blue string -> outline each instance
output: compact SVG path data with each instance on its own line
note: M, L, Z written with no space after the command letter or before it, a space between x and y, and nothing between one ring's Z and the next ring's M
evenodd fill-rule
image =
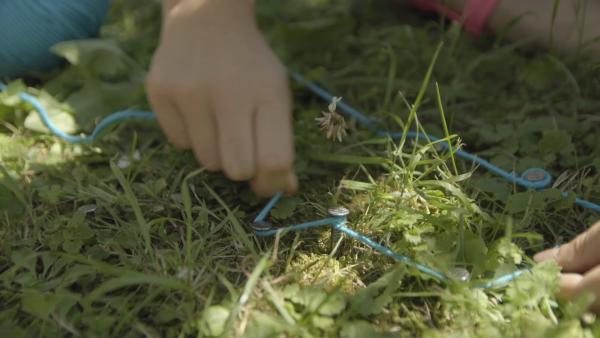
M334 224L335 229L342 232L351 237L392 258L407 265L415 268L418 270L443 282L447 282L448 278L443 274L425 265L418 263L406 256L401 255L386 247L379 244L368 237L345 226L346 221L345 219Z
M264 237L276 235L278 233L292 231L297 231L334 224L336 222L340 219L333 217L325 218L325 219L308 222L284 227L280 227L275 229L260 231L256 231L256 235L260 237Z
M137 120L155 120L156 118L155 114L151 112L135 110L120 111L112 114L100 121L90 135L86 136L77 136L68 134L58 128L51 119L46 109L37 98L27 93L23 92L19 94L20 99L30 104L38 114L45 126L49 129L51 133L69 143L78 144L87 143L91 143L97 140L103 131L108 127L117 123L136 119ZM0 82L0 91L6 90L7 86Z
M53 123L46 110L37 98L27 93L19 93L20 98L34 107L46 127L55 135L70 143L91 143L97 140L102 132L108 127L113 124L134 119L152 120L156 119L155 114L151 112L132 110L118 112L110 115L100 122L89 136L76 136L65 133ZM551 174L540 168L532 168L527 170L520 176L506 171L475 155L459 149L455 151L456 155L479 165L510 182L527 188L539 190L548 188L553 180ZM391 132L377 129L375 121L371 119L361 112L341 101L336 105L341 111L351 116L379 136L386 136L395 139L402 137L402 132ZM301 84L305 86L316 95L329 102L333 99L333 95L294 71L291 76ZM585 208L600 212L600 205L576 197L575 204ZM418 132L408 132L406 137L428 139L440 142L440 138ZM438 143L446 150L450 149L448 141ZM6 86L0 82L0 90L5 90ZM531 175L535 175L537 179L527 179Z
M386 247L379 244L368 237L345 226L347 221L346 217L331 217L320 220L267 230L256 230L255 234L262 237L275 235L282 232L291 231L296 231L328 225L345 234L396 260L414 268L442 282L447 282L451 280L446 275L429 267L416 262L409 257L398 254ZM27 93L20 93L19 97L24 101L32 105L47 128L56 136L70 143L90 143L96 141L107 127L116 123L136 119L152 120L156 119L155 114L151 112L132 110L123 111L112 114L102 120L89 136L76 136L65 133L52 122L46 110L37 98ZM459 149L455 151L456 156L468 160L481 166L510 182L527 188L539 190L548 188L552 182L552 176L546 170L539 168L532 168L527 170L520 176L506 171L475 155ZM395 139L402 137L402 132L391 132L377 129L376 122L348 104L340 101L336 105L341 111L349 115L379 136L385 136ZM297 73L292 73L292 77L322 99L329 102L333 100L333 96L325 90ZM507 284L522 275L526 270L520 270L497 278L476 287L486 289L498 287ZM277 193L259 213L254 222L264 222L271 210L282 197L283 193ZM600 212L600 205L576 197L575 203L580 206ZM417 139L429 139L435 142L442 139L418 132L407 132L407 137ZM448 141L438 143L446 150L450 149ZM6 90L6 86L0 82L0 91Z
M365 244L375 250L386 255L431 277L443 283L447 283L452 282L452 278L450 278L443 273L425 265L419 263L407 256L399 254L364 235L345 226L347 222L347 217L341 216L339 217L331 217L309 222L265 230L256 230L255 233L257 237L267 237L291 231L298 231L311 228L326 226L330 226L334 229L343 233ZM475 285L476 288L489 289L501 287L509 283L520 276L528 270L517 270L517 271L504 275L482 284ZM263 222L273 208L283 195L279 193L272 197L265 207L260 212L253 222Z
M459 149L454 152L459 157L477 164L480 166L512 183L531 189L540 190L549 188L553 180L551 174L544 169L540 168L531 168L525 171L520 177L514 173L510 173L475 155ZM378 129L376 122L368 117L363 113L339 100L337 107L341 111L353 117L359 122L379 136L386 136L395 139L401 138L404 132L392 132ZM298 73L292 73L292 77L301 84L305 86L315 94L328 102L332 102L334 96L313 82L308 80ZM585 208L600 212L600 205L576 197L575 204ZM415 139L420 138L429 139L435 142L442 139L418 132L407 132L406 136ZM447 150L450 149L448 141L438 143Z
M276 205L283 196L283 193L276 193L271 199L265 206L257 216L254 221L255 222L264 221L269 214L270 210Z

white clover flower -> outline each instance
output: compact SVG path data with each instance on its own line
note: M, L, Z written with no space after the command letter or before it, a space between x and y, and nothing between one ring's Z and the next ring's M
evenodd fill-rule
M316 118L316 120L319 124L321 129L325 134L327 139L336 140L341 142L347 133L347 125L345 120L343 116L336 112L337 104L341 99L341 97L334 97L332 101L328 107L329 112L322 112L323 117Z

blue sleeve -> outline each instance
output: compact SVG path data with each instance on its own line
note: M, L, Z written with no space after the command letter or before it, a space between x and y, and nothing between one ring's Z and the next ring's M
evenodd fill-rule
M96 35L105 19L109 8L109 0L25 0L9 1L0 0L0 78L21 76L31 72L47 70L60 64L60 59L50 52L50 47L57 43L70 40L89 38Z

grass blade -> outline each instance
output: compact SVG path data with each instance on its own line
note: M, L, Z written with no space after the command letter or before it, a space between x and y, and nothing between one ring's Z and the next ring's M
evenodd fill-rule
M150 233L150 229L149 225L144 217L138 201L133 192L130 185L121 171L112 161L110 165L113 173L119 182L121 186L124 190L126 199L131 206L133 210L137 223L139 227L139 231L141 235L144 242L145 250L148 254L152 253Z
M452 143L450 140L450 136L448 128L447 123L440 92L439 86L437 82L435 84L436 91L436 95L438 106L441 116L445 136L448 140L447 143L451 157L452 162L455 175L458 175L458 170L456 164Z
M416 114L422 102L423 98L428 86L436 63L443 46L443 40L438 45L431 61L424 79L420 88L416 99L414 103L411 107L408 119L404 127L403 134L399 143L400 150L406 141L407 133L414 120L415 120Z
M189 265L191 260L192 240L193 219L192 210L192 201L188 184L189 180L195 177L204 172L204 169L199 169L187 175L183 180L181 184L181 191L184 209L186 229L185 252L185 256L184 260L186 265Z
M328 162L348 164L366 164L379 165L384 164L388 162L388 160L382 157L374 156L368 157L353 155L329 154L312 154L309 155L311 159L323 162Z

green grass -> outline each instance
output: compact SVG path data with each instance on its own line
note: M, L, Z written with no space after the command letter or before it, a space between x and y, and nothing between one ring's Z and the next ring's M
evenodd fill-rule
M401 253L446 272L456 266L470 269L473 280L483 280L515 270L518 266L533 267L533 271L507 287L484 292L456 282L446 286L346 238L333 249L328 229L318 229L266 239L255 238L247 226L266 201L257 199L245 184L232 183L220 175L199 170L191 154L170 147L154 123L135 123L118 126L93 146L70 146L40 131L28 108L9 94L0 94L0 284L0 335L4 337L399 337L590 337L600 335L600 324L584 310L587 298L570 304L554 299L559 269L551 263L535 266L529 257L536 251L568 240L595 221L598 215L573 206L573 198L560 198L561 190L600 202L600 147L597 142L600 77L598 65L584 59L569 59L489 37L475 41L447 23L424 19L412 12L397 15L373 1L260 1L259 16L263 29L285 63L321 83L344 100L394 129L419 130L451 140L453 147L475 152L505 169L520 172L531 167L545 167L562 180L553 189L535 193L514 186L438 149L431 142L377 138L350 120L350 132L343 143L332 145L321 133L315 119L328 105L294 84L297 164L302 189L297 196L285 199L271 213L277 226L322 218L330 205L343 205L352 209L349 225ZM80 55L76 63L34 82L32 91L64 119L64 126L90 130L99 116L127 107L146 108L142 80L157 39L159 6L140 0L116 2L101 41L66 43L57 50L64 55ZM444 42L428 82L424 80L440 41ZM95 204L96 211L86 214L80 207ZM12 91L26 88L15 81Z

